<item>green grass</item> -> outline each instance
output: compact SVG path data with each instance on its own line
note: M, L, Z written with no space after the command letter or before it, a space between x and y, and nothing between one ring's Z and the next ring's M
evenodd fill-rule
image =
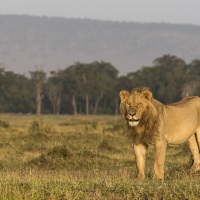
M180 146L168 148L165 165L165 181L152 180L152 171L154 159L154 148L150 147L147 155L146 174L146 180L140 180L136 179L136 170L131 141L126 136L123 131L123 127L120 117L112 116L85 116L51 115L38 117L33 115L15 115L1 114L0 119L0 199L26 199L30 200L47 199L60 199L58 200L71 199L141 199L200 199L200 174L191 175L187 172L191 164L191 155L186 144Z

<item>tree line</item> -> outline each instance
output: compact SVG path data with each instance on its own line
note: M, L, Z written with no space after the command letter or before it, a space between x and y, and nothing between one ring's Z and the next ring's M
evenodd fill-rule
M155 59L152 66L146 66L135 72L131 72L123 76L119 76L118 70L110 63L104 62L81 63L77 62L64 69L56 71L51 71L49 75L45 72L41 70L31 71L29 77L9 71L5 70L2 63L0 66L0 112L20 113L53 114L90 114L118 114L119 102L119 91L123 89L130 90L135 87L148 86L152 91L155 98L164 103L171 103L179 100L188 95L200 95L200 60L196 59L188 64L182 59L176 56L168 54Z

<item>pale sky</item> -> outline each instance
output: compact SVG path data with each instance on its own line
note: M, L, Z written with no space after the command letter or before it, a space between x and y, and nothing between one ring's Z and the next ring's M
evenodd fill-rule
M18 14L22 15L24 14L34 16L62 17L69 18L84 18L104 20L119 21L147 22L159 22L189 24L193 24L200 25L200 0L0 0L0 14Z

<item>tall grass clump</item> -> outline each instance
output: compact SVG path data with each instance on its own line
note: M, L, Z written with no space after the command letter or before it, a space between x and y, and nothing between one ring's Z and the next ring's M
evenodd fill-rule
M0 127L2 128L6 128L6 129L10 127L10 124L6 121L0 120Z
M52 131L51 127L48 126L42 122L34 121L32 121L32 122L28 128L28 132L30 136L44 136L44 137L52 133Z

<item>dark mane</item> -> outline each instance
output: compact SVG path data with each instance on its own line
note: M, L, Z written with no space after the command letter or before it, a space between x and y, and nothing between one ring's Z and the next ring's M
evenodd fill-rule
M132 90L130 94L133 95L140 95L151 94L149 100L146 97L146 101L148 101L148 105L146 110L145 111L142 115L139 124L135 127L130 127L126 119L127 110L126 109L126 100L122 101L121 102L120 106L120 110L122 117L126 122L126 127L128 135L134 142L135 144L142 143L143 143L147 145L151 143L153 144L158 136L158 132L159 120L158 111L154 105L155 102L154 102L152 94L148 88L146 87L142 87L140 88L136 88Z
M152 105L150 106L149 106L145 113L143 113L141 120L137 127L131 127L127 124L128 133L128 137L129 137L133 140L135 144L143 143L147 145L150 144L154 144L154 143L158 136L157 133L158 133L159 119L158 114L156 108Z
M137 87L139 88L134 88L131 92L131 94L137 93L141 93L140 94L144 91L150 91L148 87Z

